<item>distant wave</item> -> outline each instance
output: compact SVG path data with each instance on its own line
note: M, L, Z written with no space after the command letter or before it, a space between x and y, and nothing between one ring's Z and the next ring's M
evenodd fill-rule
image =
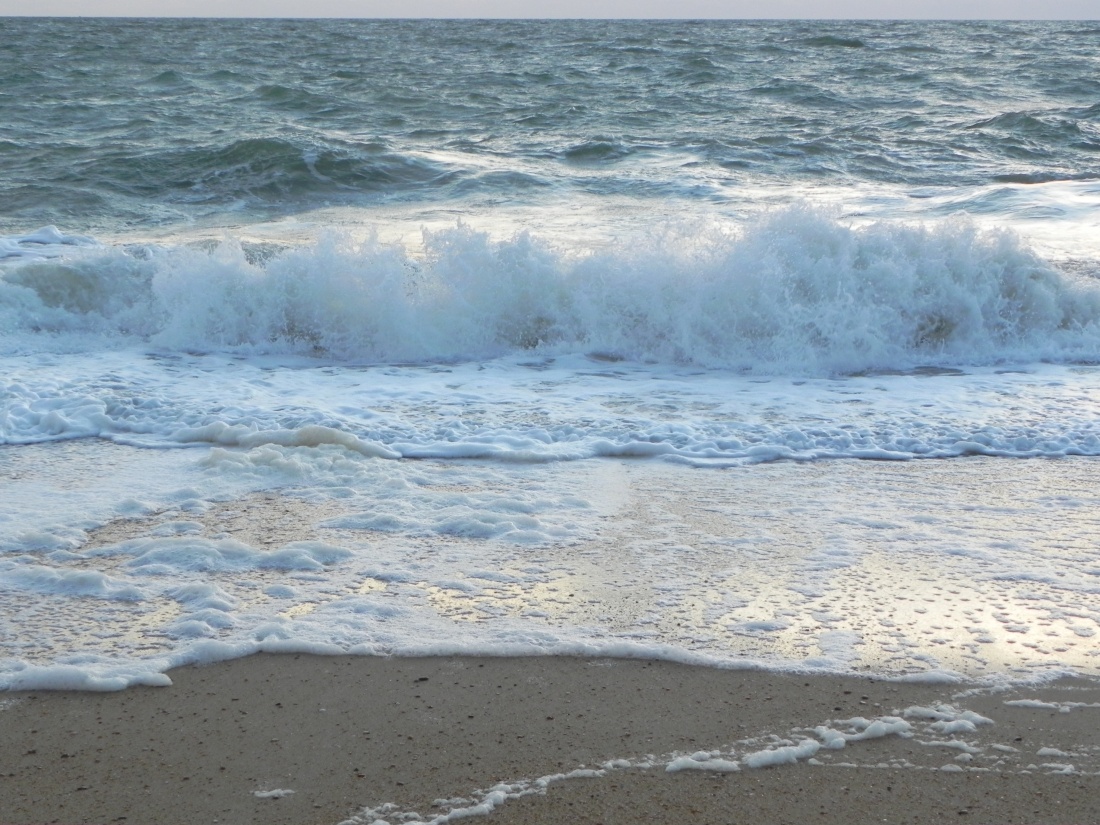
M829 35L824 36L814 37L799 41L804 45L818 47L860 48L865 48L866 44L861 40L857 38L848 38Z
M527 234L500 241L462 226L426 236L423 256L375 241L358 244L334 235L306 247L260 250L229 242L212 251L179 248L143 250L89 249L67 258L9 264L0 281L0 326L8 350L34 350L41 336L96 335L108 346L120 339L174 350L304 354L350 362L453 361L490 358L529 350L543 353L600 352L611 357L775 373L827 374L865 370L1049 360L1063 362L1100 359L1100 283L1058 270L1007 232L984 232L966 224L847 226L817 212L796 208L769 215L738 234L717 228L668 229L599 253L555 248Z
M399 154L378 143L314 143L267 137L255 137L214 145L131 156L123 155L106 157L89 166L87 172L110 183L109 187L126 193L165 198L172 202L227 202L243 198L269 200L287 196L314 196L338 194L342 190L370 191L386 187L413 187L446 181L451 170L417 157Z

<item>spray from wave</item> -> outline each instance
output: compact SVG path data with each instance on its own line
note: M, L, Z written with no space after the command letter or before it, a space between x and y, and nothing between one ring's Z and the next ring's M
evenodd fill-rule
M525 233L502 241L462 226L425 235L422 254L372 239L360 243L331 234L308 246L261 254L230 240L215 249L93 250L65 259L23 261L4 270L0 284L0 328L11 349L34 347L26 336L80 334L84 347L89 335L176 350L296 354L362 363L485 359L522 353L600 352L612 357L764 372L828 373L1045 360L1061 362L1100 359L1100 283L1056 269L1009 232L987 232L966 224L847 226L818 212L797 208L776 213L737 231L714 226L660 230L592 253L564 250Z

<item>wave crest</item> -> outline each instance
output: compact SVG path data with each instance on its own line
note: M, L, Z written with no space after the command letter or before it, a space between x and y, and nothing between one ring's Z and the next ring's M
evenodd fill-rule
M764 372L827 373L1043 360L1066 361L1100 359L1100 284L1056 269L1007 232L983 232L968 224L845 226L817 212L794 208L771 216L737 233L716 226L666 230L596 252L581 253L552 247L527 234L500 241L463 226L425 235L423 255L371 239L359 244L336 235L256 261L235 241L211 251L157 250L144 259L115 249L61 262L27 263L9 270L0 283L0 316L11 333L83 331L131 336L171 350L306 354L356 362L447 361L499 357L532 349L547 354L600 351L618 357Z

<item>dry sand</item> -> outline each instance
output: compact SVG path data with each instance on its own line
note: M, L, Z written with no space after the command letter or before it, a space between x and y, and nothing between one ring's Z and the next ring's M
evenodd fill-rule
M819 762L723 773L630 768L551 784L546 793L505 802L484 821L492 823L943 823L1098 823L1100 814L1100 708L1074 706L1073 711L1004 705L1017 698L1090 704L1100 702L1100 686L1089 681L958 697L962 687L906 684L850 678L715 670L661 662L556 658L442 658L420 659L257 655L248 659L172 671L173 686L106 694L37 692L0 695L0 823L243 823L328 825L388 802L429 819L445 810L431 804L439 798L474 797L476 789L600 765L606 760L709 750L848 717L886 715L914 706L951 702L995 719L966 738L982 750L970 763L959 763L959 749L890 737L819 753ZM1074 763L1076 774L1051 775L1055 763ZM294 790L290 795L261 799L255 791ZM1052 746L1072 755L1056 758L1036 752Z

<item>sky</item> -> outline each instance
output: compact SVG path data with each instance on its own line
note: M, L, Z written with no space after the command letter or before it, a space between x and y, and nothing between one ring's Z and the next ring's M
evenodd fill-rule
M347 0L137 0L0 0L0 16L271 17L340 17L373 18L410 17L509 18L709 18L942 19L1100 19L1100 0L923 0L553 0Z

